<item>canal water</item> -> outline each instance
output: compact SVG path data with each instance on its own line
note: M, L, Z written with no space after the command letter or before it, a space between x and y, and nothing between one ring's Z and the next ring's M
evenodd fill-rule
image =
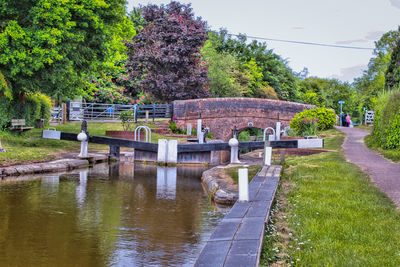
M224 214L213 208L202 188L200 179L203 168L193 167L168 168L150 165L119 163L113 165L101 164L87 170L80 170L73 173L44 175L38 178L24 180L20 178L2 181L0 185L0 266L180 266L191 266L214 229Z

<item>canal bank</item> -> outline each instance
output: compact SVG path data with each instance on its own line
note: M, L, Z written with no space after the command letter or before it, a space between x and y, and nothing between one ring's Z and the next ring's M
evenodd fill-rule
M258 266L260 258L265 227L267 223L271 207L279 182L282 166L272 165L270 166L264 166L261 170L252 180L249 185L249 201L243 202L236 202L229 212L219 224L212 234L210 238L197 259L195 266L232 266L236 267L241 266L247 267L254 266Z

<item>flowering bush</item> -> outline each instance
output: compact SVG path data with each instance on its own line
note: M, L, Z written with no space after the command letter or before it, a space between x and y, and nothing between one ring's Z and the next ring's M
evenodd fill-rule
M88 95L86 97L89 101L99 103L124 104L133 104L134 100L127 92L128 90L123 86L119 86L114 83L111 76L107 76L103 78L88 77L88 85L90 88L90 90L87 90Z
M303 136L312 136L317 134L318 128L318 117L317 119L313 118L309 118L305 117L301 124L301 129L299 133Z
M290 123L290 127L296 131L300 134L303 134L305 130L312 127L318 130L324 130L333 128L336 120L335 112L333 110L323 107L321 108L316 108L308 110L305 110L299 113L297 113ZM310 135L315 135L314 133Z

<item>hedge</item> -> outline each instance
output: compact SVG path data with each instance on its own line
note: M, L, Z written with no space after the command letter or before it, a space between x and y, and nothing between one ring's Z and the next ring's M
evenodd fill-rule
M25 119L26 126L35 126L36 119L44 119L45 126L49 124L51 113L51 99L45 95L40 93L27 93L25 97L25 104L19 99L10 100L5 97L0 97L0 130L6 130L10 127L10 123L12 119Z
M393 90L380 95L376 105L374 109L374 115L373 136L376 142L383 148L389 149L393 149L400 148L400 90Z

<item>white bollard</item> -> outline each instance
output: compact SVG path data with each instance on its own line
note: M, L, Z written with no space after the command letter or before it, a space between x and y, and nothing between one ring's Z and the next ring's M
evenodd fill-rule
M248 176L248 169L246 168L242 168L238 170L239 182L239 201L241 202L245 201L249 201L249 195Z
M228 143L231 148L230 163L241 163L238 158L239 148L238 150L239 145L239 141L235 138L231 138Z
M167 162L168 144L168 140L164 139L159 139L158 142L158 149L157 158L157 162L161 163L165 163Z
M264 150L264 164L265 166L269 166L271 165L272 151L272 147L268 146L270 145L265 145Z
M187 125L187 136L191 136L192 132L192 125L193 124L189 123Z
M280 140L281 128L281 122L277 122L276 124L275 137L276 135L275 141L279 141Z
M203 144L204 142L204 132L201 132L197 134L198 136L198 142L199 144Z
M79 155L77 156L80 157L88 157L88 138L85 132L83 130L82 132L78 134L77 138L80 142L81 140L81 150Z
M200 137L199 136L202 131L202 121L203 120L199 119L197 121L197 139L200 140Z
M178 140L168 140L167 157L167 163L171 163L176 164L178 160L178 155L177 151Z

